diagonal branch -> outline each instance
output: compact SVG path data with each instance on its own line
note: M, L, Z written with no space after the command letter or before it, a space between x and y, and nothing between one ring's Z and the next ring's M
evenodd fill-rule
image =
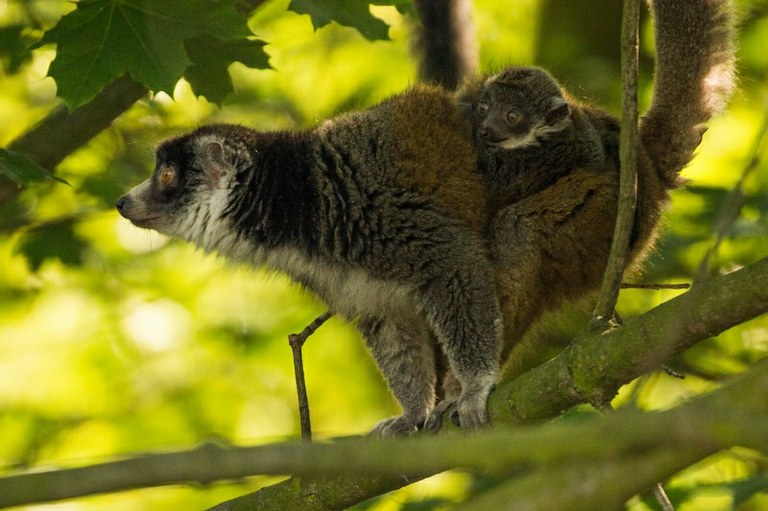
M182 482L208 483L216 479L229 479L258 474L297 473L314 477L300 482L305 491L301 498L313 497L315 505L305 506L294 496L270 495L270 509L321 509L316 491L307 492L306 480L325 496L325 483L335 480L322 474L335 473L346 474L359 484L375 483L386 491L384 485L405 482L399 474L405 471L427 474L457 467L501 473L527 466L536 469L530 475L537 478L536 471L552 471L554 467L565 466L565 473L576 464L600 466L598 462L627 459L634 455L666 451L685 452L687 456L660 470L666 475L706 456L735 445L768 451L768 423L763 418L768 412L768 402L764 398L768 388L768 361L764 361L719 390L697 398L680 407L659 413L645 413L635 409L626 409L606 417L596 416L578 423L555 422L535 427L500 428L461 438L447 435L391 439L357 438L322 444L293 443L239 448L210 443L189 451L148 455L74 469L24 474L0 478L4 506L40 501L42 487L61 498L74 488L88 487L94 492L108 490L118 484L132 484L156 478L154 485ZM598 491L615 491L612 497L625 499L649 483L629 476L630 486L606 485ZM229 504L218 509L249 509L245 500L242 507ZM648 467L650 480L659 475L659 468ZM326 503L322 506L340 508L342 502ZM348 498L350 492L347 486L342 497Z
M575 341L558 356L507 384L491 395L489 406L495 422L524 422L549 418L577 404L609 402L621 386L641 375L660 366L666 359L687 349L697 343L768 311L768 256L735 272L712 279L637 317L626 319L622 326L599 333L591 333Z
M14 151L24 153L42 167L51 171L66 157L109 126L114 120L137 101L147 94L148 90L126 74L109 84L89 102L70 112L65 105L61 104L57 106L37 125L12 142L8 148ZM0 174L0 206L13 200L20 192L20 188L8 178Z
M733 227L740 214L745 202L744 186L749 176L760 166L762 148L768 139L768 102L765 103L762 123L752 144L747 162L736 184L724 201L717 219L713 227L713 243L700 262L694 281L695 283L708 277L712 271L711 264L722 242Z

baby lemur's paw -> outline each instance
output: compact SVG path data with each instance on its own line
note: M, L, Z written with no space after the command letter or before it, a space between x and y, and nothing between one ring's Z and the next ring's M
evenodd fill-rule
M496 386L492 383L485 383L470 387L461 393L458 399L446 399L440 402L432 411L425 421L424 429L431 432L439 431L446 416L464 430L469 431L478 429L489 424L489 419L487 409L487 402L489 394Z
M369 436L378 437L393 437L411 435L417 433L422 426L424 421L423 419L415 419L409 416L401 415L402 416L392 417L381 421L369 432Z
M456 405L457 399L444 399L433 409L427 418L424 425L424 429L429 432L436 432L440 430L447 414L457 426L459 426L459 421L458 412L456 409Z

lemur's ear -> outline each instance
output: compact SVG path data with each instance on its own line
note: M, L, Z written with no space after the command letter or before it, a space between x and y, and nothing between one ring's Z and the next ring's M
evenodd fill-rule
M569 106L563 97L558 95L550 97L549 101L550 105L545 118L546 123L551 126L555 125L563 121L569 116L570 112Z
M212 185L218 186L223 178L228 175L233 171L231 164L226 159L224 145L218 141L211 141L204 145L202 152L203 169L210 180Z
M465 84L455 96L458 109L464 118L470 122L474 120L476 107L480 99L480 92L476 85L469 84Z
M457 102L458 108L464 118L469 121L473 121L475 110L475 104L468 100L462 101L461 97Z

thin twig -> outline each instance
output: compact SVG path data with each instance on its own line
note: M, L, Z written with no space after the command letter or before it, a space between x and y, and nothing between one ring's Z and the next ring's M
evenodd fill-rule
M653 493L657 501L663 510L664 511L676 511L673 505L669 499L663 487L662 483L657 483L653 489Z
M622 283L620 287L623 289L647 289L651 290L682 289L689 289L692 285L688 283L668 284L650 284L628 283Z
M319 327L333 315L329 310L314 320L298 334L289 334L288 339L292 350L297 391L301 431L301 438L306 441L311 441L311 426L308 399L303 365L302 348L308 337L312 335Z
M662 370L668 375L674 378L682 380L686 378L686 375L675 370L666 365L662 365Z
M621 61L623 89L622 102L622 115L620 137L620 179L618 211L610 254L598 300L592 319L592 325L601 325L611 318L616 303L625 266L634 216L636 198L638 121L637 102L637 90L640 0L624 0L621 43L622 55Z
M670 501L661 482L657 482L652 489L652 493L663 510L664 511L675 511L674 507ZM610 402L603 402L601 405L596 407L599 412L604 415L608 415L614 413L615 409Z
M694 282L697 283L709 276L711 272L711 262L723 240L730 231L740 214L745 201L744 186L746 180L753 171L759 166L761 149L768 134L768 100L764 108L763 122L753 142L749 158L738 181L724 202L718 218L713 227L714 242L703 258L698 268Z

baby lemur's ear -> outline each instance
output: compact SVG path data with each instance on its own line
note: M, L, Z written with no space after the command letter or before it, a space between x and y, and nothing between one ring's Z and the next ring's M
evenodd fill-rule
M457 101L457 105L460 112L464 119L472 123L475 118L475 114L476 104L470 100L472 99L467 97L462 97Z
M556 125L566 119L570 115L570 110L568 104L562 96L557 95L551 97L549 100L549 108L545 117L546 124L551 126Z
M479 100L479 95L473 90L466 88L458 93L455 97L455 101L459 111L464 118L471 123L474 119L476 113L475 109Z
M212 141L205 144L202 149L202 155L203 169L210 180L213 186L218 186L223 178L233 172L232 165L226 159L224 145L218 141Z

